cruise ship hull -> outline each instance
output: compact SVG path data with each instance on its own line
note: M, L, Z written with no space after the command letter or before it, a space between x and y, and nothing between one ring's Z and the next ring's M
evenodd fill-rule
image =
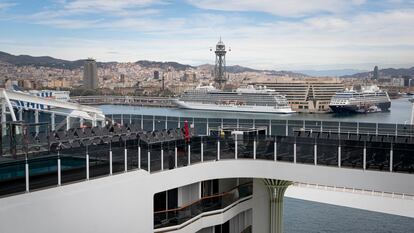
M382 102L373 105L372 104L370 108L365 108L362 106L355 105L351 104L345 105L331 105L329 106L334 113L365 113L376 112L383 111L381 112L388 111L391 106L391 102Z
M203 104L195 102L186 102L178 100L173 101L176 103L179 108L196 110L215 111L223 111L240 112L261 113L284 114L290 114L295 112L290 109L278 109L271 106L260 106L238 105L225 105L207 104Z

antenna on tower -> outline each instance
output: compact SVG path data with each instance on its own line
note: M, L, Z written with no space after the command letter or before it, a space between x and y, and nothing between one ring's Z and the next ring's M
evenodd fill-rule
M226 61L225 57L227 52L225 48L225 46L221 39L221 35L219 41L216 45L216 50L214 51L215 55L215 62L214 75L214 79L219 89L222 89L224 85L227 80L226 73Z

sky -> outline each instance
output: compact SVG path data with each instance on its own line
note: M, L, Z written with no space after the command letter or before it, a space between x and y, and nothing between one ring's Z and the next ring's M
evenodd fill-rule
M139 60L172 61L193 65L214 63L214 54L210 51L221 37L226 46L232 50L227 54L227 64L232 65L236 64L259 69L292 70L364 69L369 71L377 64L380 68L393 67L414 67L414 0L175 0L0 0L0 51L16 54L26 54L34 56L51 56L63 59L74 60L92 57L100 61L133 62Z

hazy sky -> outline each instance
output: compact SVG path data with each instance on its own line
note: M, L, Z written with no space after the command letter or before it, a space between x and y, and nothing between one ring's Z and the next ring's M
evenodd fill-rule
M175 61L195 65L214 62L214 55L208 49L215 46L221 34L225 44L232 49L227 58L228 64L237 64L255 68L299 70L304 69L337 69L344 68L371 69L375 63L382 67L406 67L414 65L414 0L239 0L48 0L0 0L0 50L14 54L45 55L71 60L93 57L100 61L134 61L138 60Z

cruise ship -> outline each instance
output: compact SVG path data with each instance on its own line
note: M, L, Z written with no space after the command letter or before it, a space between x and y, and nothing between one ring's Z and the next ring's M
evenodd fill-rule
M339 92L337 92L334 97L332 97L329 107L330 107L332 111L337 113L344 112L367 113L373 112L388 111L391 106L391 101L387 92L379 89L376 85L373 86L363 87L360 92L352 89Z
M274 113L283 114L294 113L288 103L286 97L264 87L258 88L251 86L236 89L235 91L221 91L211 85L209 86L200 86L192 90L189 90L183 93L181 97L175 100L178 107L187 109L202 110L225 111L247 112L264 113Z

